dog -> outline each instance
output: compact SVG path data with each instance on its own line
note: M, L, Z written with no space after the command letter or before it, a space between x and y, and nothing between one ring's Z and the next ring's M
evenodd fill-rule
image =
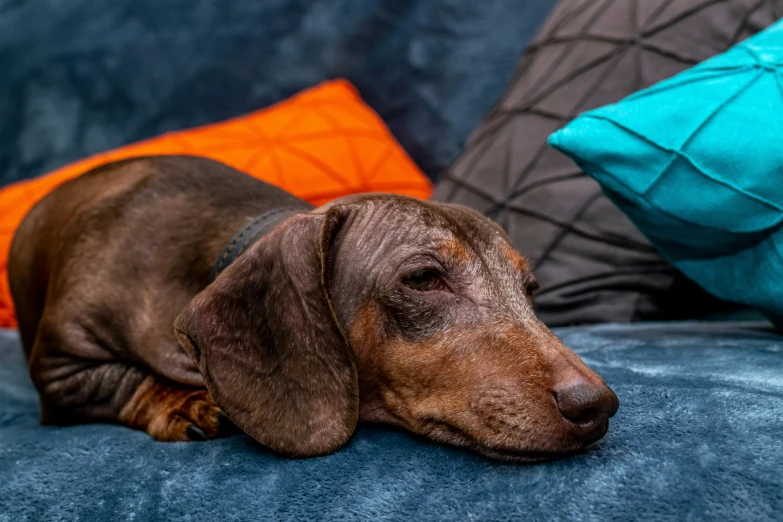
M9 279L30 374L40 396L42 425L111 422L142 430L158 441L202 440L226 436L242 430L270 449L290 457L310 457L334 453L350 439L358 421L389 423L437 441L470 449L494 459L521 462L557 458L583 450L604 436L619 401L611 389L535 317L533 295L537 285L523 256L515 252L502 228L481 214L466 207L386 194L352 195L316 208L292 195L213 160L190 156L150 156L106 164L58 187L29 211L15 234L9 257Z

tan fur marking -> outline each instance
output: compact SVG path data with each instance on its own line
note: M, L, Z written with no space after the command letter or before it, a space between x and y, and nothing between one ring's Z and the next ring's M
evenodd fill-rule
M150 376L141 383L130 400L120 412L119 420L123 424L133 428L145 431L157 441L188 441L187 429L191 424L202 430L210 439L219 436L221 427L219 418L220 410L206 389L190 388L181 387L154 376Z
M467 245L458 239L449 239L442 242L438 247L438 252L450 259L456 260L458 262L464 264L470 263L473 259L473 257Z
M529 266L526 259L508 244L504 244L502 250L503 254L512 265L518 270L522 272L526 272L529 271Z
M381 328L382 314L369 302L360 311L349 335L359 369L361 396L361 417L363 421L391 423L442 442L468 447L488 453L510 451L520 447L544 454L577 449L579 445L564 428L559 411L550 394L554 376L563 366L582 365L551 333L546 341L515 325L485 324L443 332L423 343L413 343L397 339L385 339ZM552 347L542 347L542 341Z

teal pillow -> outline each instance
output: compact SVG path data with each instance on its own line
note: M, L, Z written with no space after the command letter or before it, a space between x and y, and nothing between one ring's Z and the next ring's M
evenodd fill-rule
M668 260L694 281L719 298L759 308L783 327L783 90L783 20L725 52L678 75L613 104L583 114L549 137L549 144L572 158L584 171L599 182L607 195L620 207Z

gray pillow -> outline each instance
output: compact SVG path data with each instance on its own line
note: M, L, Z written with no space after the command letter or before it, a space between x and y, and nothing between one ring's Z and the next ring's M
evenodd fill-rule
M509 233L517 249L528 257L542 287L537 297L540 317L551 326L581 323L679 319L708 315L729 306L706 294L667 263L617 207L607 199L596 182L582 173L569 159L546 145L547 136L584 111L614 102L692 66L768 26L783 13L783 0L560 0L521 60L506 92L469 139L464 152L438 183L432 199L470 205L500 223Z

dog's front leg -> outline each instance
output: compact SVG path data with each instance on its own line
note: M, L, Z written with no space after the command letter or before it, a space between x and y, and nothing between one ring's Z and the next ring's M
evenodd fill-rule
M158 441L202 440L231 434L237 430L215 403L205 388L191 387L170 380L135 362L119 360L82 327L66 321L46 321L41 326L29 361L31 376L39 392L41 403L41 423L47 425L69 425L93 422L107 422L118 423L146 432Z

